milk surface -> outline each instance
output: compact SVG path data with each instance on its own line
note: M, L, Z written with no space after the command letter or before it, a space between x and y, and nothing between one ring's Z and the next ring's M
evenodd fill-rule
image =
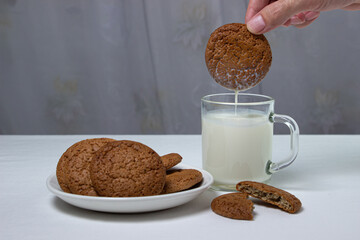
M272 155L272 146L273 124L269 121L269 117L263 113L251 110L252 111L239 109L235 112L234 110L218 110L206 113L202 118L202 131L203 167L213 175L214 179L214 185L222 186L224 188L233 188L240 180L250 180L264 182L270 178L270 175L266 173L266 166L271 159Z

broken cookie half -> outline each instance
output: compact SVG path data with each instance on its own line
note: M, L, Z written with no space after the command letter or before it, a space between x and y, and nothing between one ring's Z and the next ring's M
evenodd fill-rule
M287 212L291 213L295 213L300 210L302 204L300 200L296 197L288 192L266 184L257 182L249 181L241 181L236 186L237 191L247 194L255 198L257 198L276 206L282 209Z
M211 204L211 208L215 213L224 217L241 220L252 220L253 218L252 212L254 207L252 201L248 199L248 195L243 193L228 193L230 194L225 194L217 197L213 200Z

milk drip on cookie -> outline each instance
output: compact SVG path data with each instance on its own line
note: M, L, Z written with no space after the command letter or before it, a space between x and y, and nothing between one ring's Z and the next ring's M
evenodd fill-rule
M206 65L210 74L218 84L224 87L235 91L235 103L237 105L239 91L245 91L257 85L265 76L269 70L272 60L272 55L270 46L264 35L255 35L249 32L245 24L237 23L230 23L222 26L216 29L211 35L208 41L205 53L205 57ZM237 109L235 105L235 114L237 113Z
M206 65L210 74L218 84L224 87L236 91L244 91L257 85L266 75L271 65L272 57L270 46L264 35L255 35L249 32L245 24L237 23L231 23L220 27L212 33L208 41L205 53L205 57Z

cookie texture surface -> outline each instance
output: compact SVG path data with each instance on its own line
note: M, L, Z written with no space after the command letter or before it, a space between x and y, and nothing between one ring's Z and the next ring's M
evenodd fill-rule
M102 196L113 197L129 197L146 196L159 194L162 192L165 182L166 171L161 160L159 155L149 147L138 142L124 140L120 141L114 141L106 144L95 153L91 162L90 173L93 185L98 194Z
M302 204L300 200L296 197L288 192L263 183L248 181L239 182L236 186L237 190L243 193L249 194L251 196L262 200L266 202L277 206L285 211L291 213L295 213L301 208Z
M114 141L114 139L106 138L96 138L90 139L83 140L74 144L66 150L66 151L61 157L58 163L57 170L57 176L60 187L66 192L83 195L94 196L98 195L92 186L92 182L90 176L90 163L93 155L98 149L104 145L109 142Z
M66 152L60 157L60 158L57 165L56 172L57 180L61 188L64 192L71 193L70 189L69 189L65 175L65 171L64 166L65 161L67 161L67 156L64 156Z
M180 155L176 153L171 153L161 156L161 159L166 169L167 170L175 166L179 163L180 163L182 159L181 155Z
M255 86L263 79L269 70L272 60L272 55L270 46L264 35L255 35L249 32L245 24L237 23L232 23L221 26L212 33L208 41L205 53L205 61L209 72L216 82L226 88L234 90L245 90Z
M235 219L244 220L252 220L253 218L252 212L254 207L253 208L253 203L251 200L247 199L247 194L241 193L228 193L230 194L225 194L215 198L212 202L211 204L211 208L215 213L224 217Z
M203 177L201 172L197 170L193 169L179 169L177 170L171 170L167 172L165 185L162 193L164 193L164 194L177 192L188 189L200 182L202 181Z

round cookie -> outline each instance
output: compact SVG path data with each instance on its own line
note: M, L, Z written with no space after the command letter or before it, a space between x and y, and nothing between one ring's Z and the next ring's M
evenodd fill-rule
M180 163L182 159L181 155L180 155L176 153L171 153L161 156L161 159L166 169L167 170L173 167L179 163Z
M215 213L224 217L235 219L244 220L252 220L253 218L252 212L253 210L253 203L251 200L247 199L247 194L241 193L228 193L230 194L225 194L217 197L213 200L211 204L211 208Z
M178 170L168 171L164 188L162 193L166 194L171 193L177 192L188 189L198 183L202 181L202 174L200 171L193 169L180 169Z
M115 141L114 139L106 138L95 138L83 140L74 144L66 150L66 151L61 157L58 164L57 171L58 181L61 188L66 192L83 195L94 196L98 196L98 195L92 185L90 174L90 163L93 155L98 149L104 145L109 142Z
M104 145L109 142L115 141L114 139L104 138L96 138L92 139L87 139L80 142L72 150L73 154L69 160L65 162L64 167L65 167L67 183L69 188L72 193L76 194L92 196L98 196L98 195L92 185L92 182L90 176L90 164L94 153Z
M270 46L264 35L255 35L249 32L245 24L237 23L232 23L221 26L212 33L208 41L205 53L205 57L206 65L210 74L216 82L226 88L234 90L245 90L255 86L263 79L269 70L272 60L272 55Z
M90 173L93 185L99 195L110 197L128 197L147 196L160 194L164 186L165 182L166 171L158 154L153 150L147 146L138 142L123 140L108 143L96 152L91 162Z

